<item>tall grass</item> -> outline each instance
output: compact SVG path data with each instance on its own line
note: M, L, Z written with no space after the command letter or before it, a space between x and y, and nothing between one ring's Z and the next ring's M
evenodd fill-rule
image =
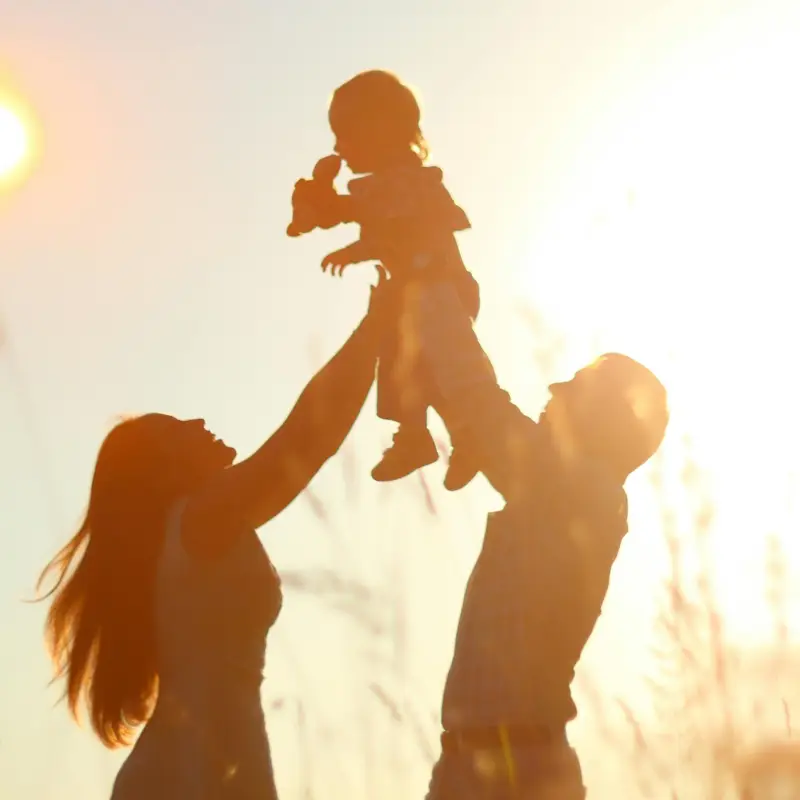
M800 696L800 651L793 646L788 625L789 566L778 537L767 535L762 573L772 624L770 634L758 648L743 645L732 635L717 593L712 540L716 524L717 500L687 438L677 447L678 459L656 458L649 470L650 487L658 503L660 527L668 559L668 571L652 626L652 670L642 676L649 696L646 712L604 692L602 678L581 683L582 712L594 710L596 736L591 748L620 764L619 785L588 796L600 797L762 800L800 796L800 744L793 740L792 706ZM362 714L359 759L365 796L403 797L408 761L392 759L402 749L420 772L428 772L438 754L438 697L420 697L409 663L409 630L415 625L407 591L415 589L403 584L401 559L414 557L400 548L369 567L388 582L364 581L342 542L341 557L328 568L284 573L287 592L303 594L346 622L351 637L343 644L362 662L362 701L372 702L371 712ZM305 498L319 525L335 537L358 515L367 467L350 447L341 458L343 505L329 503L309 491ZM414 508L437 524L445 524L439 515L440 493L418 474L391 488L406 509ZM559 361L559 339L543 329L541 319L527 311L526 320L540 346L533 354L544 381L552 376ZM326 780L314 778L319 752L311 745L304 754L304 798L331 796L320 790ZM301 697L295 712L299 731L313 714ZM418 784L407 788L421 798L425 787ZM335 749L335 740L323 746Z
M779 537L764 535L763 598L772 624L759 648L737 641L718 596L712 542L717 526L717 499L688 439L682 441L673 459L656 457L648 472L668 561L667 575L652 623L652 669L642 676L648 690L648 709L607 692L602 676L580 676L580 713L593 716L594 755L620 765L615 773L619 786L605 785L589 797L760 800L800 797L800 743L794 738L794 720L800 695L800 649L792 639L790 626L792 573ZM424 520L427 529L446 529L448 516L439 512L444 496L420 473L384 490L367 480L368 466L350 443L339 456L340 492L330 499L309 491L304 498L317 526L333 541L336 558L324 567L281 571L286 593L303 598L340 625L351 666L352 715L342 722L325 720L316 686L321 664L306 664L286 646L281 650L300 679L295 689L267 699L270 716L282 716L290 731L299 771L296 788L287 795L311 800L338 796L331 783L331 761L346 760L358 791L346 792L351 797L423 797L425 776L438 755L438 695L419 681L419 652L413 633L420 620L412 602L418 589L411 573L416 556L396 517L386 518L385 537L396 537L395 546L360 558L345 533L362 514L366 504L378 494L378 513L402 506L405 523ZM528 308L523 315L532 337L531 362L545 384L563 364L563 340ZM7 357L10 348L0 328L0 349ZM754 564L751 573L754 580L760 569ZM454 586L454 603L462 593Z

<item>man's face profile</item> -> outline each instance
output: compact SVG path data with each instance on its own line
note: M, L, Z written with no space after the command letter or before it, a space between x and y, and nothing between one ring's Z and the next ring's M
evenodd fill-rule
M580 450L631 463L631 470L654 452L662 440L668 417L665 389L649 370L629 357L618 354L606 354L576 372L571 380L550 385L551 398L546 408L546 419L553 433L553 438L562 455L568 457Z

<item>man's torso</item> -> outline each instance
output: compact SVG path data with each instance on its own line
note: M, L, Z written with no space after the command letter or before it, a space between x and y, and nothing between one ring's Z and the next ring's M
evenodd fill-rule
M589 465L578 473L569 473L569 490L546 473L531 476L531 493L524 499L512 498L504 509L489 516L483 546L467 586L443 702L443 726L448 729L506 724L540 725L557 728L566 724L576 713L569 689L577 662L600 614L612 567L627 526L627 501L623 488ZM541 470L548 462L539 460Z

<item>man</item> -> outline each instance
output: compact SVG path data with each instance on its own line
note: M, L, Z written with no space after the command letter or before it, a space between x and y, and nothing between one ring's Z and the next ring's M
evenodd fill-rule
M422 344L442 398L437 409L470 444L481 471L506 500L505 508L489 517L483 547L467 587L443 701L442 755L433 772L428 800L577 800L585 796L579 763L566 738L565 727L577 714L570 692L574 668L601 612L612 567L627 526L626 477L656 453L668 423L667 392L655 376L638 362L620 354L606 354L565 383L551 385L551 398L537 424L521 413L497 385L471 329L453 330L457 316L446 311L457 300L444 287L423 297L419 312L427 327Z

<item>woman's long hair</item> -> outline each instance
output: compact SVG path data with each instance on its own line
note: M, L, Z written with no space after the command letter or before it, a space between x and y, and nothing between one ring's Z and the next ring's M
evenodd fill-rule
M55 680L66 680L65 694L70 712L77 721L82 700L86 705L94 732L109 749L131 743L135 729L149 718L158 690L153 612L155 573L167 513L172 496L162 453L149 428L147 416L122 421L106 436L97 458L86 516L77 532L44 569L37 584L37 591L50 579L55 578L54 586L40 599L52 598L45 628L47 646L55 664Z

